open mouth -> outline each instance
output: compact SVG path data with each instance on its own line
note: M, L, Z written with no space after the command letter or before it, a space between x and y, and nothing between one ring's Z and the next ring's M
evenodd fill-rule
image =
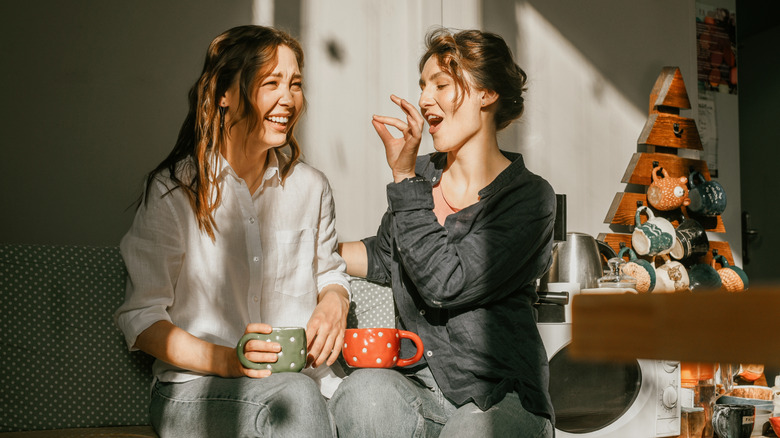
M431 114L425 117L427 121L430 126L430 128L429 132L433 133L437 129L439 124L443 121L443 117L437 115Z
M426 118L428 122L431 126L437 125L444 119L440 116L432 114L431 114L426 116Z
M280 125L280 127L286 127L289 121L289 117L281 116L269 116L265 118L265 119L277 125Z

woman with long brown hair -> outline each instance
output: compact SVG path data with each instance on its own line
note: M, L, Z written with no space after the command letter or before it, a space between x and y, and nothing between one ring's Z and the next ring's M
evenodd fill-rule
M145 191L132 226L119 245L128 271L127 297L115 316L130 348L147 352L156 358L150 412L152 424L162 437L231 436L329 436L334 433L325 400L340 382L338 365L333 366L339 354L349 305L349 285L343 260L337 253L333 198L326 177L299 160L300 150L293 131L305 107L303 88L303 52L298 42L283 31L261 26L239 26L220 34L209 46L202 74L189 93L190 108L171 154L148 175ZM306 328L310 366L299 373L279 373L243 367L235 346L244 333L270 333L272 327L297 326ZM246 345L246 359L255 362L274 362L281 347L278 343L252 339Z
M384 145L394 181L387 185L388 207L376 236L342 245L341 251L350 274L392 284L400 328L418 333L426 348L421 362L398 371L389 369L360 369L348 376L330 402L340 437L551 437L553 433L553 411L548 392L548 364L532 306L537 300L535 282L551 264L552 234L556 200L551 185L527 169L520 154L500 150L497 133L523 114L526 78L501 36L476 30L456 32L441 29L428 34L427 50L420 60L420 111L403 99L391 97L406 115L406 120L375 115L372 122ZM437 152L417 157L425 121ZM404 134L397 139L387 130L390 125ZM415 353L402 347L401 357L410 357Z

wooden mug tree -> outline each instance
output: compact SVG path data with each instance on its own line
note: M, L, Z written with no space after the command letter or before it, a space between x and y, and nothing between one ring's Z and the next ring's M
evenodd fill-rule
M673 177L688 176L693 171L699 171L706 180L710 180L710 174L705 160L686 158L678 155L678 150L685 149L703 151L701 140L694 119L680 116L680 109L690 109L691 106L680 70L676 67L664 67L650 94L649 116L637 142L638 152L634 154L624 174L622 182L628 184L626 191L617 193L607 214L605 221L615 233L601 233L597 238L607 243L617 252L621 243L631 247L631 234L629 230L635 225L635 213L638 205L652 206L647 202L646 191L652 180L653 167L661 166ZM684 206L670 211L660 211L653 209L654 215L666 217L676 228L685 217L690 217L700 222L707 232L724 233L725 229L721 216L703 217L689 214ZM713 258L712 250L717 248L717 253L724 256L730 264L734 264L729 242L710 240L710 250L706 255L686 260L685 264L704 263L709 264Z

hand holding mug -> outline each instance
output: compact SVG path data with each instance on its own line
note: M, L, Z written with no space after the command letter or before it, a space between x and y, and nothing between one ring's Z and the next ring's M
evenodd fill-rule
M299 372L304 368L307 356L306 352L307 346L305 329L301 327L277 327L272 329L270 333L261 333L253 332L247 333L239 340L236 350L241 364L246 368L258 370L269 370L273 373L284 372ZM248 343L253 341L255 346L251 351L247 351ZM276 345L280 346L280 349L275 349ZM275 355L270 357L268 353Z

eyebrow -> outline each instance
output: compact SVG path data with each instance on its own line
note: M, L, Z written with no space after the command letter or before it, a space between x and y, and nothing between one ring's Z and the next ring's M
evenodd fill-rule
M443 71L438 71L440 72L437 72L430 77L430 80L433 81L442 75L447 75L447 73ZM421 87L425 85L426 81L421 78L420 77L419 84Z
M266 77L282 78L283 76L283 74L279 73L273 73L271 74L270 74ZM292 76L292 79L302 79L302 74L298 73L297 73Z

